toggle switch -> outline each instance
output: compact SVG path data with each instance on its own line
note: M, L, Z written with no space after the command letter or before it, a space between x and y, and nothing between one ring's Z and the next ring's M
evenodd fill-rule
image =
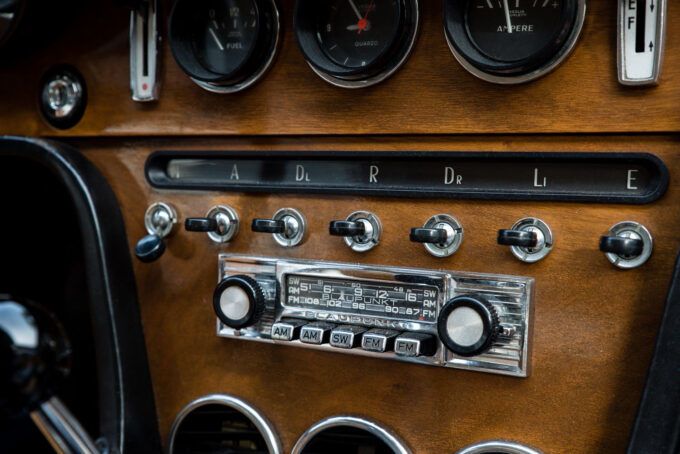
M423 243L427 251L432 255L436 257L448 257L455 253L461 245L463 238L463 230L462 226L456 219L449 215L445 214L440 214L430 218L422 228L412 228L410 234L410 239L412 242Z
M251 226L252 231L258 233L267 233L271 234L276 242L283 247L293 247L299 245L304 239L306 231L306 221L304 216L298 211L292 208L284 208L277 211L271 219L253 219Z
M513 255L521 261L528 263L534 263L543 259L549 254L553 246L553 237L552 232L548 225L542 220L535 218L525 218L516 222L510 229L498 230L497 244L505 246L509 246Z
M135 254L138 259L145 263L153 262L162 256L166 249L164 239L171 234L178 219L177 213L173 206L167 203L159 202L149 206L145 214L144 221L148 235L139 240L135 247Z
M344 237L345 243L353 250L357 252L365 252L370 250L376 246L379 242L382 231L382 226L378 217L372 213L365 211L357 211L350 214L346 220L342 221L332 221L329 226L329 232L331 235Z
M638 222L627 221L616 224L612 227L607 235L601 237L599 246L600 251L604 252L608 260L617 267L623 269L630 269L638 267L644 264L651 256L653 249L653 240L650 231Z
M219 205L210 209L204 218L187 218L185 221L185 230L191 232L200 232L207 233L208 237L214 242L219 243L225 243L230 241L238 233L239 227L239 219L235 210L229 206L223 205Z

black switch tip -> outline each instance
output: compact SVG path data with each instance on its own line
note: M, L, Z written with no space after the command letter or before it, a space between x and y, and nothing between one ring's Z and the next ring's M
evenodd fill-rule
M217 222L214 218L187 218L185 221L185 230L192 232L213 232L217 231L218 227Z
M253 219L252 223L251 228L253 232L263 233L280 234L285 232L285 223L283 220L265 219Z
M498 233L497 241L499 245L520 247L527 248L533 248L537 246L538 242L538 235L534 232L519 230L499 230Z
M336 236L349 237L360 236L365 234L365 227L362 222L348 221L332 221L329 226L329 234Z
M641 255L645 246L641 239L629 238L614 236L603 236L600 240L600 251L607 253L611 253L623 257L636 257Z
M410 241L420 243L442 244L446 243L448 238L447 231L443 229L414 228L410 231Z

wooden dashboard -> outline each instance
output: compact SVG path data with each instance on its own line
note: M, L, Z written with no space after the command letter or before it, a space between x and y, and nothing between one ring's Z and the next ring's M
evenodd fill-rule
M655 88L634 88L618 85L616 69L616 2L590 1L584 31L572 56L552 74L523 86L497 86L473 78L453 59L443 35L441 1L421 0L421 30L413 54L404 67L385 83L363 90L345 90L328 85L311 71L296 46L292 24L293 0L280 3L284 34L274 67L258 85L237 95L216 95L201 89L182 73L164 44L160 101L146 105L129 99L128 10L114 4L88 2L50 44L0 71L0 134L50 137L78 147L103 173L120 201L131 249L144 234L144 212L152 202L172 202L182 218L204 215L213 205L226 204L235 208L244 224L234 241L220 246L203 235L176 229L161 260L150 264L134 263L161 435L166 441L176 414L190 401L213 392L231 394L250 402L271 421L287 453L306 429L325 417L341 414L365 416L395 431L415 453L454 452L478 441L493 439L513 440L550 453L624 452L645 382L680 240L676 227L680 221L680 192L674 182L680 171L680 34L668 29L662 80ZM217 281L217 255L222 252L267 256L527 276L537 280L531 376L516 378L219 338L216 334L211 294ZM418 199L331 195L251 194L210 191L157 190L149 185L144 172L147 156L158 150L207 151L340 151L375 152L430 151L650 153L663 160L670 173L670 188L660 200L642 205L525 201ZM89 103L81 123L68 130L55 130L42 119L37 106L40 79L46 68L63 62L78 68L87 83ZM617 222L628 220L643 223L654 235L654 254L642 268L625 271L614 268L598 249L598 238ZM543 219L554 229L555 246L549 257L536 264L522 264L496 242L496 232L529 215ZM408 240L408 231L436 213L452 213L465 225L466 239L453 257L436 259ZM359 255L328 234L328 222L360 209L374 212L381 217L385 232L379 247ZM286 205L306 214L310 233L302 246L282 249L267 235L254 234L247 228L251 218L266 217ZM680 24L680 3L668 2L668 22Z

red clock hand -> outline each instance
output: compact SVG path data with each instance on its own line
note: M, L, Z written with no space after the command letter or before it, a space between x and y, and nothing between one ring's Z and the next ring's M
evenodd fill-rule
M369 25L368 16L374 6L374 1L376 0L371 0L371 1L365 13L364 17L359 20L357 24L358 30L358 34L361 34L361 32L367 30L367 29Z

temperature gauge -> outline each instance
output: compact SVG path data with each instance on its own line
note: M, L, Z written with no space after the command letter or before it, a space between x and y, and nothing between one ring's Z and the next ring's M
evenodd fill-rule
M619 41L618 58L619 80L622 85L650 85L657 84L659 79L663 56L666 14L666 0L619 0Z

